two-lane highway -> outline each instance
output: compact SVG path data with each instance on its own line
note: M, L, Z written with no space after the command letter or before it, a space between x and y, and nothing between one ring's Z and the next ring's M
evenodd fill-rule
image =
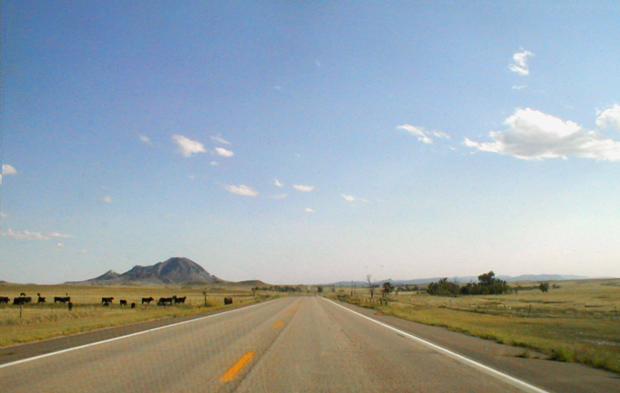
M0 392L271 392L492 392L544 392L544 390L438 348L351 311L331 301L317 297L289 297L85 346L33 359L0 366Z

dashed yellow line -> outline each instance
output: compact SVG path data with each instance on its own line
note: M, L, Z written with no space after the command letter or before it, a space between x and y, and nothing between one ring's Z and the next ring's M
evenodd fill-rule
M251 360L255 353L252 351L247 353L234 365L229 369L227 373L223 375L219 380L225 382L231 381L240 370Z
M278 327L282 325L283 323L283 321L278 321L274 326L274 327Z

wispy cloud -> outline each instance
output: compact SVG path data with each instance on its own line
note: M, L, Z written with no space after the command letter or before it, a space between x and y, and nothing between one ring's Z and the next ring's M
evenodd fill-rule
M211 136L211 139L216 142L228 145L232 144L230 142L221 137L221 135L216 135L218 136Z
M224 188L228 191L234 194L253 197L258 196L259 193L251 187L244 185L234 186L236 185L224 185Z
M288 194L286 193L281 194L275 195L270 198L274 199L284 199L288 197Z
M315 211L311 208L307 207L303 210L308 213L314 213Z
M341 194L342 197L346 200L350 202L360 201L364 202L368 202L368 200L367 199L353 196L354 195Z
M60 233L58 232L51 232L50 234L49 232L49 237L56 238L69 238L73 237L72 235Z
M534 56L533 53L526 50L522 50L521 52L518 52L513 55L513 59L514 63L509 65L510 70L523 76L529 75L529 70L528 59Z
M15 231L9 228L7 231L2 233L2 237L3 236L16 239L25 240L23 239L30 240L48 240L51 238L39 232L32 232L27 230Z
M601 128L610 128L616 131L620 132L620 105L616 104L614 106L603 111L599 113L599 115L596 120L596 124Z
M527 88L527 86L525 85L513 85L512 88L514 90L521 90Z
M139 138L141 142L147 144L152 145L152 143L149 137L144 135L139 135Z
M0 212L0 217L3 218L9 217L9 215L3 212Z
M620 160L620 142L606 138L597 130L586 130L576 123L571 121L566 121L548 114L529 108L524 109L518 108L504 123L508 128L504 131L491 131L489 135L493 142L478 142L465 138L464 145L478 150L513 156L522 159L539 159L559 157L566 158L571 155L584 158L613 161Z
M406 124L402 125L396 126L397 129L406 131L413 135L417 137L419 141L428 144L432 144L433 140L431 136L436 138L445 139L450 139L449 135L442 132L436 131L429 131L417 126Z
M216 153L221 156L226 157L232 157L234 154L234 152L220 147L216 147L215 150Z
M316 187L315 186L303 185L293 185L294 188L299 191L304 192L309 192L313 191Z
M274 181L274 185L278 187L282 187L285 185L283 184L279 181L277 180L279 179L275 179Z
M211 161L210 164L212 166L219 166L219 163L215 161Z
M113 201L112 197L108 195L106 195L105 197L104 195L103 201L106 203L112 203Z
M182 155L189 158L192 154L202 153L206 153L206 150L203 144L197 141L194 141L184 136L180 135L173 135L172 137L173 141L177 144Z

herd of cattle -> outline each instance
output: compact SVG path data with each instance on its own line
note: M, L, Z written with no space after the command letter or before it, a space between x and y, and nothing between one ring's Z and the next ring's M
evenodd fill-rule
M160 297L157 303L158 306L185 304L186 296L181 297L175 296L169 297ZM19 297L15 297L13 300L13 305L24 305L33 303L32 297L28 296L24 293L21 293ZM54 297L54 303L60 303L67 304L71 308L73 304L71 302L71 297L67 294L63 297ZM108 306L113 303L115 297L101 297L101 304L104 306ZM0 296L0 304L9 304L11 299L5 296ZM152 297L144 298L143 296L141 303L148 305L155 299ZM46 303L46 298L41 296L39 292L38 295L37 304ZM128 301L125 299L119 299L119 306L128 306ZM232 298L224 298L224 304L232 304ZM131 308L135 308L137 303L130 303Z

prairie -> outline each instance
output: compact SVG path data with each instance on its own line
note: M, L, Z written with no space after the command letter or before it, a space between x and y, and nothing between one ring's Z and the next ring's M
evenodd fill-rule
M0 286L0 296L8 296L12 301L7 305L0 305L0 346L10 345L45 339L103 328L163 318L182 316L226 307L224 303L224 297L230 297L234 300L232 306L260 301L276 295L270 293L260 292L253 294L249 286L229 285L212 285L207 287L187 286L144 286L126 287L109 286L105 287L64 285L31 285L9 284ZM161 297L187 297L184 304L168 306L157 306L157 300ZM20 307L12 304L13 297L17 297L22 293L32 297L33 303ZM74 307L69 311L67 304L54 303L54 296L70 296ZM114 297L113 303L106 307L101 304L101 297ZM127 300L128 306L135 302L136 308L118 305L121 299ZM149 304L140 304L142 298L153 297L155 300ZM46 303L37 304L37 293L46 298Z
M384 313L426 324L443 326L451 330L525 348L521 356L533 356L531 350L545 354L547 358L562 361L583 363L620 373L620 279L582 280L554 282L547 293L534 288L538 283L529 282L511 283L513 287L522 286L517 292L503 295L473 295L453 297L429 296L422 287L419 291L393 293L383 298L378 287L372 299L367 288L359 289L344 288L334 289L328 296L366 307L374 308Z

